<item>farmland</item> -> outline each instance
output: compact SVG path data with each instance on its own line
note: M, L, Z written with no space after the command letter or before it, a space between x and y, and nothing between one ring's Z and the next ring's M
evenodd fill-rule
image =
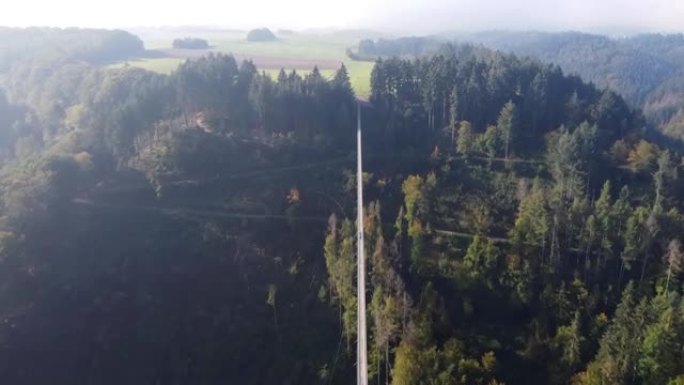
M232 54L239 60L252 60L259 70L276 77L281 68L288 71L295 70L301 74L307 74L317 65L323 76L331 77L342 63L347 67L352 85L356 93L361 96L367 96L370 91L370 76L374 63L370 62L353 61L346 56L346 48L355 46L360 38L369 36L361 32L308 32L281 34L276 42L249 42L245 39L246 31L200 30L149 30L135 31L144 41L148 51L144 57L135 58L113 64L113 67L131 65L162 73L170 73L181 63L190 58L202 56L211 52ZM190 36L206 39L211 48L204 50L171 49L173 38Z

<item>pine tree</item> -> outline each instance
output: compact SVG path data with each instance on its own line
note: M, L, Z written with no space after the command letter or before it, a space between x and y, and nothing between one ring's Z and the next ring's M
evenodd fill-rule
M629 217L630 217L632 210L630 203L630 194L629 187L626 185L622 187L618 198L613 205L611 212L615 222L615 228L616 230L615 235L619 238L623 238L626 230L626 225Z
M577 165L577 170L586 176L585 184L588 186L591 185L591 179L597 166L597 162L599 161L599 133L597 125L591 125L587 122L583 122L574 130L572 134L574 142L576 143L578 160Z
M594 204L594 210L598 228L598 234L600 243L601 257L602 263L597 263L597 269L600 265L605 267L607 259L612 256L613 250L613 238L618 231L614 218L612 207L613 205L611 197L611 185L608 179L603 186L599 197Z
M458 137L456 147L458 153L467 156L471 154L473 148L474 142L474 136L471 123L464 121L460 123L458 131Z
M524 197L520 203L515 223L510 235L513 242L519 249L526 245L531 245L542 248L542 258L546 247L546 242L549 231L549 218L546 206L545 191L541 181L539 178L534 180L531 191Z
M595 242L598 236L596 235L600 232L598 221L594 214L588 216L585 222L583 229L581 233L581 242L584 246L585 254L584 252L585 264L585 268L589 271L591 261L590 256Z
M657 321L647 327L645 331L638 364L638 372L643 381L643 385L654 385L665 384L670 378L681 373L684 368L682 364L682 356L681 325L679 313L670 306L663 313L658 316Z
M329 277L330 292L335 295L340 309L340 315L343 328L347 341L347 348L351 350L351 345L356 332L356 296L354 283L355 265L355 253L354 249L355 239L354 224L346 219L339 228L335 214L330 217L328 233L325 240L324 251L325 259Z
M647 207L640 206L632 214L627 221L624 237L624 249L622 255L622 260L626 269L631 269L633 263L641 257L648 248L650 243L650 233L647 227L647 223L650 216L650 212Z
M346 67L343 63L340 68L336 72L331 84L335 88L341 91L342 93L341 99L348 98L352 98L354 93L353 91L348 72Z
M484 151L490 159L495 159L500 150L500 134L498 128L495 126L488 126L485 132L482 137L482 140L484 144Z
M279 86L283 86L286 84L288 80L288 76L285 71L284 68L281 68L278 74L277 81L277 82Z
M616 310L613 320L601 339L598 353L593 363L589 365L588 371L591 377L598 379L597 384L625 384L627 380L631 382L634 377L640 344L644 324L642 320L647 307L644 300L637 306L634 285L630 282L623 292L622 299Z
M579 144L576 136L568 133L564 128L555 140L550 141L547 152L547 162L549 166L549 170L555 182L553 190L554 199L557 201L557 205L564 205L563 201L572 201L573 198L582 194L581 163L581 158Z
M653 207L653 212L658 215L664 211L663 206L664 195L666 187L665 182L666 182L666 178L673 174L669 151L662 152L657 161L658 168L653 176L655 193L655 197Z
M496 273L499 255L499 251L491 241L478 235L474 237L467 250L463 262L469 276L474 279L479 280L492 290Z
M455 134L458 127L459 117L459 95L458 91L455 86L451 92L450 96L449 115L449 126L451 129L451 143L455 143L455 138L456 138Z
M502 135L504 143L504 155L506 159L508 159L511 151L511 145L514 140L518 130L518 124L517 109L515 105L512 101L508 101L503 107L498 117L497 126Z
M666 296L669 292L669 288L671 277L673 272L676 274L680 273L684 267L684 253L681 247L681 242L677 239L672 239L668 245L668 249L666 254L664 258L668 266L667 277L665 290Z
M554 340L557 349L561 350L561 361L568 369L573 370L581 363L583 346L585 338L583 337L581 327L581 317L579 311L577 311L572 321L569 325L559 327Z

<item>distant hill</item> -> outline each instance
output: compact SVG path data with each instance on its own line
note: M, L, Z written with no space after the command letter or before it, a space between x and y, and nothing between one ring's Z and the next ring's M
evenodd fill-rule
M181 38L173 40L173 48L182 49L208 49L209 47L207 40L199 38L192 38L189 37L185 38Z
M489 47L536 57L542 60L559 64L565 72L576 74L602 87L608 87L620 93L633 106L642 108L647 118L659 126L666 135L679 139L684 139L684 35L660 35L656 34L640 35L628 38L614 39L602 36L570 32L557 34L534 32L515 33L501 32L487 32L474 35L469 39Z
M360 41L357 54L361 57L367 58L388 57L396 56L399 57L422 56L429 55L436 52L446 41L435 37L403 37L396 39L387 39L381 38L376 40L366 39Z
M628 38L615 39L603 36L573 32L561 33L521 32L484 32L469 36L468 40L493 48L538 58L543 61L558 63L565 72L575 74L602 87L608 87L622 94L630 104L642 107L649 118L659 124L664 124L671 120L677 113L681 113L684 105L684 35L640 35Z
M248 32L247 36L247 40L251 42L256 42L273 41L278 40L276 36L270 29L266 28L262 28L258 29L254 29Z
M473 43L523 56L530 56L545 62L558 64L566 74L575 74L602 88L609 88L621 94L631 106L642 108L647 118L669 136L679 139L684 139L684 35L679 34L671 35L648 34L625 38L612 38L605 36L574 32L553 33L537 32L489 31L458 36L457 41ZM365 56L423 56L437 52L441 43L449 41L446 37L425 37L421 38L405 38L392 40L360 41L358 53Z
M0 72L8 69L13 63L40 60L78 60L93 63L100 63L119 60L138 55L144 51L144 45L141 39L130 33L120 30L103 30L71 28L67 29L47 28L30 28L24 29L0 27Z

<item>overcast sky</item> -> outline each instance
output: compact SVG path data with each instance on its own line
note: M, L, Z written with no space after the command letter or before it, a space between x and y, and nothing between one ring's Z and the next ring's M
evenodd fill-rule
M446 31L467 31L493 29L575 30L601 32L620 31L643 32L684 32L684 0L345 0L339 1L313 0L136 0L19 0L6 3L0 15L0 25L13 26L27 26L36 25L123 28L150 26L205 25L232 28L248 28L262 26L299 29L331 27L336 28L371 28L395 32L414 33L430 33Z

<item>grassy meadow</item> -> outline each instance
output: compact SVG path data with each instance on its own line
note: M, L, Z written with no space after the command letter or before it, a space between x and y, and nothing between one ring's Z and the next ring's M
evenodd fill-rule
M367 36L361 33L307 32L279 35L279 40L272 42L247 42L245 31L193 30L184 30L133 31L143 39L151 55L113 64L113 67L131 65L162 73L170 73L181 63L187 59L212 52L231 53L239 60L249 59L253 61L260 71L264 71L275 78L282 67L288 71L295 70L303 75L309 72L317 65L324 76L332 77L343 62L347 67L352 85L358 96L367 96L370 92L370 76L374 63L353 61L346 56L346 48L357 46L359 39ZM171 48L173 39L187 36L202 38L208 41L211 48L207 50L179 50Z

